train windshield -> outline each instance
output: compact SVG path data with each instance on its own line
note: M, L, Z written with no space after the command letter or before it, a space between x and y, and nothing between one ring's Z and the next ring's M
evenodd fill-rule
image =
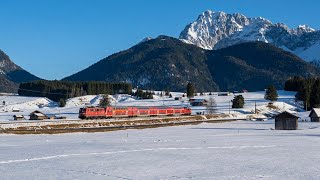
M79 111L79 113L84 113L85 112L85 108L80 108Z

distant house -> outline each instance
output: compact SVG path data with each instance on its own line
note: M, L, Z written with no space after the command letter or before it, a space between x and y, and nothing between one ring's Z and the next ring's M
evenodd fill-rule
M218 92L218 96L230 96L232 94L229 92Z
M30 116L30 120L39 120L48 119L48 117L43 113L39 111L35 111L31 113Z
M320 108L313 108L310 113L309 116L311 120L311 122L320 122Z
M20 109L18 108L14 108L13 107L12 112L20 112Z
M23 115L15 115L13 116L14 120L24 120L25 119Z
M203 99L195 99L191 101L190 100L190 104L193 106L206 106L208 102L207 100Z
M290 113L286 111L285 111L275 116L275 129L278 130L297 130L298 128L298 121L299 117Z
M244 89L240 92L244 93L248 93L248 90Z

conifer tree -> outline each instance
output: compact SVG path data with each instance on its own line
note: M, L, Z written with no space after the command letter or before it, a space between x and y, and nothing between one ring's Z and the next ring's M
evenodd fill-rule
M66 103L66 100L62 98L59 100L59 107L65 107Z
M190 81L187 85L187 97L193 97L195 93L195 87L194 86Z
M310 106L313 108L319 108L320 106L320 79L317 79L314 83L312 87L311 93L310 97L313 97L311 98L310 99Z
M245 103L244 99L242 95L237 95L237 97L236 95L232 101L232 108L243 108Z
M276 86L269 86L266 91L265 95L265 99L268 100L273 101L277 101L278 97L277 91L275 87Z
M102 95L102 98L100 99L99 106L101 107L105 107L110 106L111 103L110 102L109 96L106 94Z

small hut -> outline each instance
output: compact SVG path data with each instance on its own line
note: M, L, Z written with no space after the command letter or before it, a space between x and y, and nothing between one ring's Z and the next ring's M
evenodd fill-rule
M35 111L31 113L30 116L30 120L39 120L48 119L48 117L43 113L39 111Z
M15 115L13 116L14 120L24 120L25 119L23 115Z
M276 116L275 117L275 129L278 130L297 130L298 128L298 121L299 117L292 114L286 111L281 113Z
M313 108L310 113L309 116L311 120L311 122L320 122L320 108Z

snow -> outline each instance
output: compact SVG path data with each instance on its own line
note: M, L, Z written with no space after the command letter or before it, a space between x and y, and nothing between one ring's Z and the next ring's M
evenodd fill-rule
M199 47L210 50L223 48L237 44L254 41L260 41L268 43L272 43L282 49L293 53L307 61L320 61L320 41L319 31L312 28L307 25L300 25L296 28L291 29L283 23L278 23L274 24L270 21L262 17L254 18L250 18L238 13L232 14L227 14L223 12L213 12L208 10L201 14L198 19L187 26L185 28L180 34L179 39L185 43L197 45Z
M97 106L102 96L100 95L90 95L72 98L67 100L65 107L58 107L57 103L46 98L38 97L28 97L10 95L1 97L0 98L0 102L5 100L6 105L0 107L0 122L9 121L13 121L13 115L23 115L27 119L29 119L29 114L34 111L37 110L47 115L48 117L56 115L60 116L64 116L71 120L78 119L78 114L79 108L87 106ZM226 114L244 115L249 115L253 113L255 109L255 104L260 114L275 114L282 111L288 110L292 112L299 111L303 111L300 107L299 103L295 102L295 92L278 91L279 97L278 101L274 104L278 109L271 109L267 107L269 101L264 100L264 90L259 92L239 93L235 95L244 95L246 105L241 109L230 109L231 101L235 94L231 94L230 96L218 96L218 93L214 92L213 91L211 96L206 93L202 96L195 96L196 99L208 99L213 96L217 104L217 113ZM179 92L171 92L172 98L167 97L169 96L160 97L161 91L155 91L154 99L141 99L143 100L136 99L130 95L124 94L109 96L111 100L111 105L116 106L190 106L190 104L187 97L178 100L173 99L176 97L181 97L185 93ZM206 107L200 106L198 107L191 107L193 114L206 111ZM19 109L21 112L11 112L15 109Z
M249 121L238 121L226 123L205 123L197 125L180 126L138 130L129 130L101 133L81 133L50 135L0 135L0 170L2 179L261 179L318 179L320 172L318 165L320 159L319 152L320 145L319 141L320 123L300 122L298 131L280 131L274 130L274 122L270 120L265 122Z
M318 41L308 48L307 49L301 48L297 49L295 52L299 57L308 61L320 61L320 40Z
M262 119L268 114L273 114L283 111L294 113L300 117L299 129L295 131L280 131L274 130L274 119L269 119L265 121L237 121L222 123L204 123L196 125L191 125L146 129L127 130L99 133L79 133L48 135L12 135L0 134L0 170L2 179L256 179L260 178L271 179L318 179L320 172L318 165L320 158L318 151L320 147L319 139L320 129L320 123L307 122L301 121L307 119L309 113L302 110L299 104L294 98L295 92L278 91L279 97L278 101L273 104L277 109L271 109L267 107L269 101L264 100L264 91L259 92L237 93L243 95L246 103L244 109L230 109L230 112L234 118L246 118L252 115L256 106L260 114ZM29 119L18 123L11 121L14 114L28 116L31 111L38 110L47 114L66 116L70 121L46 120L41 124L64 123L69 124L78 122L71 119L77 119L79 108L89 104L97 105L102 95L89 95L68 99L66 107L60 108L53 102L45 98L37 97L26 97L7 95L0 99L5 100L7 105L0 108L0 123L2 127L15 127L19 124L36 126L39 122L28 123ZM124 94L110 96L113 105L122 106L188 106L187 97L180 100L174 100L174 97L180 97L184 94L180 92L171 92L172 98L155 95L155 99L143 100L138 100L131 96ZM217 104L217 113L229 114L229 109L234 94L227 96L218 96L218 92L211 92L211 97L208 92L201 96L195 96L196 99L208 99L213 96ZM205 107L192 107L193 113L206 111ZM10 108L20 109L21 112L10 112ZM161 94L157 90L155 94Z

